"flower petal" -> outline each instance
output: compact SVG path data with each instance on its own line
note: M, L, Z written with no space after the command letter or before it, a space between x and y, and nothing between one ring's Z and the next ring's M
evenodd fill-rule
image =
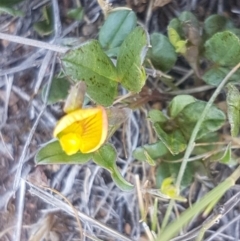
M81 138L79 134L75 133L69 133L67 134L62 136L59 140L62 148L66 153L68 155L72 155L78 152L80 147L81 142Z
M54 137L59 138L63 149L68 155L76 154L76 147L77 145L82 153L87 153L92 152L96 150L103 144L107 137L108 128L108 124L106 111L103 107L99 106L95 108L93 108L76 110L64 116L57 124L55 128L53 133ZM74 134L78 134L77 135L79 139L79 142L75 140ZM73 143L72 150L70 144ZM69 141L66 139L69 138ZM69 154L68 153L73 153Z
M83 132L81 138L82 138L80 150L83 153L87 153L92 152L98 149L105 141L107 136L108 128L107 114L104 108L100 107L99 111L94 117L90 118L84 120L83 125Z

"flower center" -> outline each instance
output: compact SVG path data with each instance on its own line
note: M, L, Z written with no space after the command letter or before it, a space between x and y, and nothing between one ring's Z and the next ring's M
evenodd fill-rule
M79 149L81 145L81 138L80 134L76 133L68 133L64 135L63 135L59 138L60 142L61 145L63 150L65 151L67 155L72 155L76 153Z

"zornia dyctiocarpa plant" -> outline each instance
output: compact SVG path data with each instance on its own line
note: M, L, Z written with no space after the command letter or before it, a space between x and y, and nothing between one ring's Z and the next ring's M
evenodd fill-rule
M164 110L153 109L149 111L148 116L157 138L156 143L148 143L137 148L133 153L134 158L141 161L147 161L149 165L154 166L156 184L156 188L146 192L169 199L180 201L187 201L180 195L181 190L191 184L195 171L207 174L206 166L202 156L211 161L217 161L229 165L236 164L234 155L231 151L231 143L227 143L217 151L215 143L219 142L221 136L219 131L226 122L226 116L223 110L219 109L213 102L227 81L232 82L228 87L227 105L228 109L227 113L231 127L231 134L236 136L238 132L239 121L240 99L238 90L234 85L239 79L237 68L221 83L226 74L240 61L240 33L226 17L215 15L208 17L202 25L191 12L184 12L177 18L171 20L167 29L167 36L156 32L149 35L143 27L137 25L137 18L133 10L119 9L108 13L104 23L99 32L98 40L94 39L70 50L61 56L62 64L62 72L53 79L48 100L50 104L67 99L64 110L66 114L56 125L52 135L56 138L44 145L38 152L35 158L36 164L82 164L92 160L98 165L108 170L115 183L123 190L131 190L134 186L125 180L120 173L116 165L117 153L115 147L108 142L109 138L114 132L128 117L131 112L129 100L124 103L125 107L121 108L121 100L114 107L114 102L118 96L119 85L129 92L129 96L139 93L145 85L147 77L146 72L150 67L154 70L147 73L156 73L153 67L161 74L160 78L169 89L178 87L172 81L172 77L164 73L170 71L175 64L179 56L183 57L192 69L194 76L193 80L204 82L209 85L219 86L210 101L199 100L190 95L177 95L171 99ZM226 189L222 193L217 192L217 197L210 193L210 202L216 202ZM209 204L204 198L200 209L196 209L198 213ZM184 225L194 214L187 213L187 218L183 215ZM169 211L163 223L163 228L167 222ZM163 229L163 240L165 240L165 233ZM191 154L191 162L188 160ZM227 187L231 186L228 181Z
M66 115L60 119L55 128L53 135L57 139L47 144L41 148L37 154L35 159L38 164L69 163L84 163L91 159L99 165L108 170L116 184L123 190L128 190L132 189L132 185L123 179L115 163L117 156L115 148L106 142L113 133L115 129L126 119L130 112L130 110L126 108L111 107L117 95L117 90L119 84L128 90L134 92L140 92L145 83L146 79L145 70L142 65L149 45L148 36L147 32L141 27L136 27L136 16L132 10L121 10L110 13L99 33L99 40L91 40L77 48L72 49L62 56L62 63L65 76L61 75L53 79L52 86L49 93L49 102L54 103L61 99L65 99L67 94L66 91L70 86L66 84L68 77L74 84L83 83L72 88L65 109ZM85 91L87 95L97 106L81 107L84 101ZM116 65L108 55L116 57ZM117 19L114 26L112 24L112 19ZM62 89L61 84L65 86Z

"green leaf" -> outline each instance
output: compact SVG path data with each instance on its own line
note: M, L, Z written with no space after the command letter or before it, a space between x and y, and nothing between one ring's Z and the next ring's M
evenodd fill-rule
M182 132L187 139L189 139L193 130L203 111L206 105L206 102L200 101L198 99L198 101L191 103L188 105L177 115L176 120ZM214 106L212 106L206 115L206 116L201 126L197 136L197 139L199 139L210 132L212 132L216 131L221 128L225 121L225 114L220 110Z
M238 37L236 35L229 31L225 31L223 32L217 33L212 36L209 40L205 42L205 55L209 60L222 66L234 66L238 63L240 62L240 41Z
M147 163L151 166L155 166L157 164L155 162L151 157L146 150L144 150L144 154L146 158L147 159L145 159Z
M133 157L138 160L142 161L146 161L146 151L147 153L151 159L155 160L167 154L168 153L168 149L167 148L163 143L162 141L159 141L153 144L147 144L141 147L136 148L133 153Z
M91 152L90 154L84 154L79 152L75 154L70 156L65 153L62 149L60 144L58 140L52 140L44 145L44 146L40 148L35 157L35 163L39 165L50 164L82 164L88 162L91 158L92 156Z
M212 151L216 149L216 142L219 142L220 138L220 136L218 132L211 132L205 135L200 139L199 138L192 152L193 155L198 155L205 154L207 152ZM208 145L196 145L200 143L204 143Z
M228 109L227 114L231 129L231 133L232 137L237 137L239 132L240 120L240 95L239 91L234 85L230 84L227 85L228 90L227 95L227 105Z
M168 25L168 28L170 28L174 29L177 33L178 39L177 38L178 42L180 39L184 39L185 37L184 32L182 28L182 24L180 20L177 18L175 18L171 20ZM171 43L171 40L170 41Z
M66 78L62 78L54 77L52 81L51 86L49 92L47 103L49 104L53 104L63 100L68 96L68 92L70 88L70 84L68 80ZM46 83L43 88L42 93L42 99L44 100L45 98L47 83Z
M150 117L151 122L155 123L156 122L164 123L167 122L168 119L161 111L153 109L154 110L150 110L148 114L149 119Z
M17 4L22 2L23 1L25 0L1 0L0 3L0 7L10 7Z
M187 105L196 101L196 100L193 96L187 95L179 95L175 97L174 97L170 103L168 107L168 112L170 117L175 118Z
M115 47L117 48L113 48L106 51L104 52L108 55L107 56L111 58L116 57L118 56L120 47Z
M112 173L113 169L114 171L114 166L116 161L117 155L116 149L110 144L105 144L99 149L93 153L93 160L96 164Z
M218 86L221 82L226 76L230 71L232 69L228 67L213 66L215 67L213 67L206 71L202 77L202 78L207 84L215 86ZM229 79L229 82L239 82L240 74L240 70L239 70L233 74Z
M136 15L133 11L129 10L117 10L119 11L114 11L109 14L106 20L100 30L99 35L99 41L101 45L104 49L112 49L120 46L129 33L136 27L136 22L137 20Z
M126 191L132 191L134 187L131 183L128 182L123 178L116 165L115 164L114 169L111 173L111 176L114 182L121 190Z
M25 0L0 0L0 15L3 12L9 14L13 16L20 17L24 16L24 13L22 11L14 9L13 6Z
M204 33L208 38L215 34L216 33L223 31L227 29L232 28L234 27L233 23L227 18L224 16L215 14L210 16L204 21L204 24L203 29Z
M98 165L101 167L102 167L110 172L114 182L119 188L125 191L129 191L133 189L133 185L128 182L123 178L116 165L116 161L117 155L116 150L113 146L109 144L105 144L99 149L95 152L93 154L93 161Z
M124 41L120 48L118 57L117 62L117 69L119 82L127 89L134 92L139 92L145 83L146 79L145 71L142 65L144 59L146 54L148 44L148 37L146 31L141 27L137 27L130 33Z
M184 33L184 39L187 39L189 43L190 43L195 46L199 46L200 42L201 42L200 29L200 25L196 17L190 12L184 11L186 12L181 13L178 19L181 21L182 28Z
M232 157L231 150L231 143L229 143L223 155L220 159L220 162L225 164L229 164L231 161L231 155Z
M185 138L181 132L182 131L176 130L172 131L169 133L165 132L161 126L160 123L154 123L154 125L153 125L158 137L165 145L172 154L175 155L185 150L187 145Z
M81 80L86 82L87 88L87 92L92 99L99 104L106 106L111 105L117 93L117 89L118 83L116 82L117 78L117 75L115 67L112 62L108 57L103 51L100 45L97 40L92 40L81 46L80 48L72 50L66 53L62 60L66 73L76 82Z
M176 178L178 174L181 164L182 163L171 163L161 162L158 167L156 173L156 185L159 189L161 187L163 180L169 177L171 177ZM193 179L194 172L194 168L192 164L193 163L188 163L186 168L184 174L181 184L181 188L184 188L190 185Z
M34 23L33 27L36 32L40 35L42 36L49 35L53 32L53 24L52 7L46 6L43 9L43 20L36 23Z
M70 18L74 19L78 21L81 21L83 19L84 13L83 9L82 7L78 7L78 8L69 9L67 13L67 16Z
M1 2L0 4L0 15L2 11L3 12L4 12L8 14L16 17L20 17L24 16L24 13L22 11L14 9L15 8L9 7L1 7Z
M171 44L174 46L175 50L176 53L185 54L187 50L187 40L183 40L181 39L179 34L178 33L174 28L168 27L168 36Z
M171 43L169 41L167 37L162 34L158 33L152 33L150 37L150 43L152 47L148 49L148 56L150 59L155 68L159 69L163 71L167 71L171 69L174 65L177 59L177 54L176 56L175 50Z
M181 13L178 18L182 23L186 23L187 24L192 25L197 28L199 28L199 26L200 28L199 23L197 19L194 14L190 13L192 12L185 11Z

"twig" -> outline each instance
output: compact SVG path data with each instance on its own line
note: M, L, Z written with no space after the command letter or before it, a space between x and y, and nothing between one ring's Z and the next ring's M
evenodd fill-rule
M59 208L69 214L73 216L75 214L74 213L71 207L66 203L52 195L51 195L43 190L26 181L30 186L31 187L30 192L32 194L37 196L46 202L50 204ZM89 222L97 226L107 233L112 235L118 239L122 241L132 241L132 240L114 230L108 227L96 220L79 211L77 212L79 217L79 218L83 220L85 222Z
M42 187L44 188L51 191L52 192L53 192L63 198L68 205L72 208L75 218L76 218L79 229L80 238L82 239L83 237L83 231L81 223L79 219L77 211L69 200L62 194L56 190L48 187Z
M17 200L18 205L17 208L17 223L15 232L15 236L14 240L17 241L21 241L21 233L23 217L24 205L24 201L26 186L26 184L24 180L21 180L21 186L20 184L19 194Z
M59 7L58 2L57 0L52 0L53 11L54 21L54 26L55 38L59 38L61 36L62 32L62 27L60 19Z
M149 29L149 23L152 16L152 12L154 1L155 0L150 0L148 4L147 13L146 12L145 23L145 28L148 29Z
M13 76L10 76L9 80L7 76L5 76L5 84L6 88L5 92L5 96L4 111L2 119L0 125L0 131L6 123L7 119L8 109L9 100L12 86L13 80Z
M36 83L34 89L32 97L33 100L33 98L38 92L42 82L46 73L47 68L49 67L50 61L51 61L53 56L53 52L49 51L48 51L44 58L43 58L41 66L38 72L38 75Z
M235 222L239 220L240 219L240 215L237 215L237 216L227 223L227 224L216 231L214 233L210 238L206 239L206 241L210 241L214 239L217 235L226 229ZM236 240L235 238L234 240Z
M17 43L25 45L27 45L40 48L51 50L60 53L66 53L69 49L69 48L58 45L56 45L40 41L26 38L18 36L2 33L0 31L0 39L6 40Z
M168 92L167 93L171 95L189 94L191 94L201 92L208 90L210 90L216 88L215 86L210 86L206 85L204 86L197 87L195 88L191 88L184 90L180 90Z
M18 188L21 176L22 168L27 152L29 146L34 134L40 120L46 108L47 104L47 98L51 84L51 82L53 75L55 66L56 56L55 54L52 64L51 72L49 77L48 84L46 89L46 93L43 107L42 107L40 112L29 134L27 140L25 144L19 160L18 166L13 186L13 191L16 191Z

